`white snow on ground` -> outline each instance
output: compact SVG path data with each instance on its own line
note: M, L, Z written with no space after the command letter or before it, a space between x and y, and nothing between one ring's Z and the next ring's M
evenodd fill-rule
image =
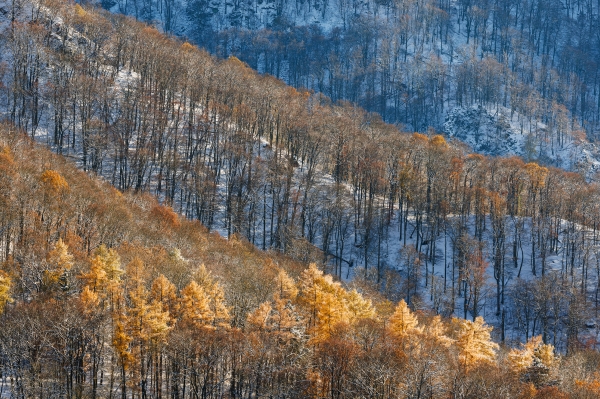
M573 133L566 126L561 139L556 140L557 132L549 132L545 124L540 121L531 120L515 111L499 106L462 106L452 103L444 103L444 111L434 117L440 119L427 121L431 126L442 129L450 137L458 138L471 146L474 151L493 156L522 156L527 160L582 173L590 180L595 179L600 169L600 149L597 144L589 142L577 132ZM386 2L378 2L370 0L315 0L304 1L272 0L251 0L243 2L236 2L229 0L173 0L172 32L184 36L190 36L201 20L216 32L231 28L246 30L269 29L276 25L283 26L318 26L326 35L336 28L343 29L365 16L372 23L380 23L380 27L393 27L398 23ZM427 70L429 58L439 58L450 74L455 66L485 57L486 52L472 40L468 43L464 22L458 22L459 1L451 0L449 16L452 21L448 43L441 43L436 40L421 42L409 40L407 44L408 62L413 68ZM143 10L135 10L137 18L165 26L165 16L161 7L151 6ZM134 13L131 2L124 0L115 0L111 11L130 14ZM287 79L288 61L283 60L276 76ZM318 87L317 77L308 77L304 84L313 88ZM190 19L188 10L195 8L199 11L196 19ZM264 71L264 60L260 57L256 65L259 71ZM576 15L583 6L574 4ZM539 63L541 59L534 59L533 63ZM389 102L392 107L394 102L391 98Z
M477 106L470 107L455 107L447 114L443 132L449 137L458 139L467 144L476 152L493 156L511 156L516 155L522 157L527 161L534 161L547 166L552 166L584 174L588 180L596 180L597 174L600 170L600 148L597 144L588 142L584 137L578 137L576 132L568 130L559 135L556 131L549 132L545 124L529 120L518 113L502 106L487 107Z

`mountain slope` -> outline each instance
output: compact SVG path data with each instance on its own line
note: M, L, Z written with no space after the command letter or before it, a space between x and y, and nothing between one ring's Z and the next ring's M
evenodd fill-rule
M521 340L542 333L562 351L594 337L593 320L581 303L597 304L598 270L594 268L598 252L598 187L585 182L581 176L513 158L490 158L468 153L460 143L448 143L442 136L405 133L351 104L332 105L328 98L290 88L274 78L257 74L236 58L217 60L189 44L165 37L152 28L121 16L62 3L43 6L31 3L6 34L6 71L2 95L3 115L54 150L73 158L85 171L103 178L121 190L150 193L185 217L199 220L208 228L229 237L238 234L262 249L272 248L302 260L322 260L338 278L365 282L395 301L404 298L412 307L474 319L483 313L502 330L499 338ZM535 291L524 315L518 301ZM547 284L555 284L557 297L548 297Z
M334 393L343 399L385 390L395 397L426 388L434 399L448 396L460 383L479 396L491 391L515 395L546 390L562 377L563 387L552 387L554 393L593 394L598 376L583 367L575 377L566 373L583 360L593 362L594 353L581 351L577 358L560 361L551 345L544 345L539 337L507 354L491 341L490 329L479 316L474 322L458 319L446 320L421 312L414 314L403 300L395 306L375 292L371 297L346 289L312 265L300 273L300 265L276 254L266 254L234 238L226 241L195 223L180 219L171 209L159 205L147 195L124 194L76 169L73 164L36 144L12 125L0 124L0 226L1 236L0 299L3 326L0 335L0 371L14 383L3 385L3 392L18 398L57 396L103 397L118 396L188 397L184 393L211 398L268 395L295 398L317 398ZM520 382L535 374L535 383ZM386 380L373 378L385 372Z
M504 116L520 126L527 125L530 132L527 143L510 150L510 155L527 155L527 159L558 167L573 168L586 159L570 160L563 157L586 136L589 141L596 141L599 130L600 88L597 73L600 60L599 9L595 2L550 1L546 2L488 0L458 1L400 1L396 2L331 0L303 1L202 1L170 2L180 11L166 24L162 5L150 0L112 3L112 9L146 21L155 21L168 31L187 37L221 57L236 56L257 70L274 75L297 87L306 87L323 93L335 100L348 100L381 114L385 121L406 125L409 130L425 132L430 126L451 136L471 136L471 132L456 132L445 129L447 119L464 108L483 107L492 110L505 109ZM483 152L488 155L508 155L504 152L495 153L486 147ZM586 152L594 154L598 150L585 143ZM593 168L595 160L585 165ZM546 151L549 146L557 152Z

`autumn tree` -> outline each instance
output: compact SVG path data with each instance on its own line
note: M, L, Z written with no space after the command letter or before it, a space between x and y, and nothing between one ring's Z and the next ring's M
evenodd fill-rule
M418 322L417 317L413 314L404 300L401 300L396 307L394 312L390 317L388 325L389 332L392 336L400 341L410 338L411 335L419 334L423 331L422 327L418 327Z
M555 383L552 379L557 377L554 375L560 359L555 355L555 350L553 346L548 344L544 344L540 335L532 338L519 349L513 348L508 355L508 362L512 371L518 375L525 382L534 384L536 388L549 386Z
M467 371L481 363L489 363L494 362L499 346L491 340L490 334L492 327L486 325L483 318L480 316L473 321L455 318L452 319L452 325L454 332L455 344L459 351L459 358L461 366Z
M13 302L10 293L12 282L11 278L3 271L0 274L0 314L3 313L7 303Z
M70 285L72 284L70 272L73 265L73 255L69 254L68 247L60 238L55 245L52 251L49 252L47 256L48 269L44 271L42 286L42 291L53 291L57 289L61 291L67 291L71 288Z
M339 283L333 281L332 276L326 275L313 263L307 269L303 271L298 281L299 287L297 301L306 313L305 318L307 325L307 330L311 335L311 339L315 344L331 336L340 323L347 323L348 317L348 309L346 304L343 300L343 289Z

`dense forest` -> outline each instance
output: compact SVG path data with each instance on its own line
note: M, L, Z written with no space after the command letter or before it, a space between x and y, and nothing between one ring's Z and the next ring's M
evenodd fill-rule
M0 276L0 345L1 395L16 398L301 398L506 398L596 398L600 392L600 355L594 350L579 348L563 358L539 335L512 349L495 344L483 319L444 319L432 312L412 311L403 299L396 304L386 299L375 285L358 278L347 288L318 269L314 263L307 267L276 252L265 253L234 237L226 240L208 231L197 222L187 221L146 194L123 193L75 168L69 161L38 146L12 125L0 125L0 223L4 259Z
M499 124L508 119L529 136L526 148L517 148L518 154L558 167L557 152L565 147L565 136L584 135L595 141L600 133L600 80L598 75L600 59L600 3L592 0L400 0L396 1L380 0L266 0L262 1L176 0L118 0L102 2L104 6L146 21L154 21L163 29L189 38L213 54L223 57L234 55L258 70L282 79L296 88L306 87L326 95L333 100L347 100L380 114L385 121L406 125L408 129L424 133L430 126L445 131L447 117L455 108L486 107L492 115L500 115ZM503 154L499 148L481 148L487 154ZM174 14L165 14L166 3L180 10Z
M261 76L234 56L224 60L127 17L62 1L12 2L1 6L0 115L6 120L0 129L0 301L2 305L0 340L1 390L15 397L201 398L246 397L416 398L553 397L597 398L598 392L597 314L600 291L600 187L580 175L513 158L498 158L469 153L461 143L448 141L431 129L426 134L404 132L350 103L333 104L326 96L292 88L271 76Z
M187 43L165 37L152 28L123 17L61 2L29 5L6 32L3 102L6 118L34 138L50 145L57 152L75 159L83 170L105 178L117 189L153 194L176 212L228 237L237 234L262 249L277 249L299 260L307 260L317 250L334 275L346 278L355 268L384 288L395 301L403 298L412 306L427 302L441 314L471 317L495 315L504 336L508 322L517 339L541 334L562 350L588 339L586 321L595 316L600 293L598 185L586 183L581 175L548 168L514 158L491 158L468 153L458 144L449 143L440 135L406 134L383 122L380 117L348 104L332 105L327 98L296 90L271 77L259 75L237 59L217 60ZM11 256L12 246L7 243L5 259ZM476 271L492 270L491 275Z

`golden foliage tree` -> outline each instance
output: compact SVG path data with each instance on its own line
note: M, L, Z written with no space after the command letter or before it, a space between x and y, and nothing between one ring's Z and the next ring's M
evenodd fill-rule
M74 264L72 255L68 250L68 246L60 238L47 256L48 269L43 272L43 288L41 289L51 291L57 288L63 291L67 290L69 287L69 273Z
M293 339L300 324L300 318L292 301L297 297L298 290L293 279L281 268L274 280L276 288L274 292L272 301L262 302L259 307L249 314L247 320L250 328L261 331L265 331L276 335L279 342L286 343Z
M454 340L447 335L448 329L444 322L442 321L441 316L437 315L428 323L424 326L423 335L422 339L433 343L448 348L454 343Z
M163 274L160 274L153 282L151 287L150 296L151 301L155 302L161 305L163 311L168 311L171 317L176 317L179 310L179 303L177 295L177 290L174 284L169 281Z
M288 300L292 301L295 300L298 293L298 289L293 279L282 269L280 269L276 277L275 282L276 289L274 294L276 299Z
M268 329L269 325L268 325L271 314L273 308L269 302L264 302L259 305L260 306L248 315L247 321L249 325L252 329L256 329L260 331L264 331Z
M112 309L116 307L116 302L121 296L121 277L124 272L121 267L121 262L120 257L116 250L108 248L103 244L95 250L94 255L90 261L90 269L88 273L83 273L80 277L91 290L99 295L100 303L102 307L108 306Z
M402 299L396 307L394 312L389 319L388 326L389 334L395 338L401 340L413 334L419 334L422 332L422 328L418 326L418 319L410 310L406 302Z
M70 188L69 185L62 175L58 172L53 170L45 170L40 177L40 181L41 181L47 193L52 195L56 195L68 192Z
M181 301L180 305L182 320L200 328L207 327L211 327L213 316L209 304L209 298L205 290L194 281L191 281L181 292Z
M519 349L514 348L508 353L507 360L510 370L517 375L523 380L530 383L539 388L553 384L553 375L558 364L558 358L556 357L553 345L543 343L541 335L533 337Z
M374 308L372 303L370 299L365 299L359 292L354 289L350 291L345 293L344 299L348 308L349 322L352 326L361 320L373 318L376 316L375 308Z
M298 302L304 310L306 314L307 330L311 336L311 342L316 343L328 339L340 324L349 322L350 316L348 307L344 298L346 293L339 283L333 281L331 275L324 275L322 271L317 268L313 262L307 269L303 271L298 282L299 286Z
M199 283L193 280L182 290L181 295L180 309L183 320L199 328L208 328L227 327L227 323L230 319L229 312L225 303L224 293L219 284L212 279L209 274L202 272Z
M11 303L13 300L10 295L10 292L12 284L12 280L8 274L3 271L0 271L0 314L4 312L5 307L7 303Z
M453 318L452 323L455 334L455 344L459 351L459 360L461 364L466 370L470 370L479 363L490 363L494 362L499 345L492 341L490 334L493 327L486 325L482 317L477 317L475 321L471 321L463 319Z
M73 261L73 257L69 251L68 246L64 243L62 239L59 239L55 245L52 251L49 252L47 258L48 263L52 265L57 269L68 271L71 269L74 263Z
M231 317L225 299L225 293L221 285L215 279L205 266L203 263L194 276L194 280L198 283L199 287L204 290L208 297L209 302L208 303L211 314L212 320L211 322L214 327L228 327Z

